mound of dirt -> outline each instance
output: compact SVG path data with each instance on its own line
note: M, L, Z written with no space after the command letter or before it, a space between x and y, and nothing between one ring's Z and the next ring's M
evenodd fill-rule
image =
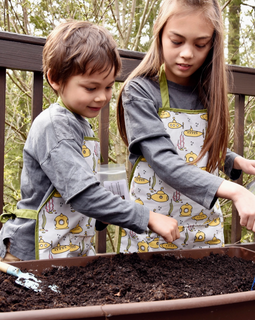
M0 273L0 312L72 307L147 301L154 301L197 297L217 295L247 291L250 291L255 274L255 264L251 261L235 257L231 258L227 255L213 254L202 259L178 258L170 254L164 255L156 254L149 260L143 260L136 254L125 255L117 254L111 258L101 257L92 261L84 267L53 267L44 271L38 278L42 280L42 292L34 292L15 283L15 277ZM48 288L49 285L57 285L60 292L55 292Z

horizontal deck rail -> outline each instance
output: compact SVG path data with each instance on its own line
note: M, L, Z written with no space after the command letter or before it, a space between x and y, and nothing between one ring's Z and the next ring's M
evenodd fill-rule
M45 43L45 38L36 37L6 32L0 32L0 201L1 207L3 206L4 164L5 113L6 71L8 69L28 71L33 72L33 89L31 109L32 111L32 120L42 111L43 97L42 51ZM232 81L228 92L235 95L235 118L234 141L234 151L243 156L244 136L244 116L245 96L255 96L255 69L237 66L227 65L227 70L231 71L232 77ZM123 65L121 74L117 77L116 81L123 82L134 68L140 63L144 56L144 53L119 49ZM99 121L99 134L102 156L106 164L108 161L109 120L109 105L102 110ZM232 225L231 242L234 243L241 239L241 228L238 214L234 206L232 209ZM106 233L103 231L97 234L96 248L98 253L102 253L106 251ZM242 177L236 182L242 185Z

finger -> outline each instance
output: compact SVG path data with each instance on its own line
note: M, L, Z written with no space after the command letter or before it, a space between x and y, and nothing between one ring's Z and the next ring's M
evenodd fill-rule
M169 243L173 241L173 236L172 238L171 234L167 235L169 236L163 237L166 242Z
M240 222L241 226L247 226L248 218L249 217L245 214L243 214L240 218Z
M254 225L254 217L252 216L251 218L250 216L247 222L246 228L249 230L252 230Z

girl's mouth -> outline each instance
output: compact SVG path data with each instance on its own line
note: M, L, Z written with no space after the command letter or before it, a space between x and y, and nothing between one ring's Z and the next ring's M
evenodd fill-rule
M186 71L190 69L191 67L191 65L185 64L177 64L178 68L182 71Z

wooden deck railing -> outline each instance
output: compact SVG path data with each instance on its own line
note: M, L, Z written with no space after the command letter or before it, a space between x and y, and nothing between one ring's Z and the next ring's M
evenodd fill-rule
M5 118L5 103L6 81L6 69L20 70L33 72L33 87L31 111L32 111L32 120L42 111L43 95L42 53L42 50L45 42L45 38L34 37L5 32L0 32L0 204L2 209L3 203L4 165ZM234 151L243 156L244 136L244 114L245 96L255 96L255 69L235 66L226 66L232 72L233 78L233 83L229 89L229 93L235 94L235 118L234 141ZM123 65L122 72L115 81L123 82L131 71L138 65L143 58L145 54L126 50L119 50ZM108 162L109 119L109 105L102 110L99 121L99 134L102 156L105 162L104 163ZM241 228L238 213L233 206L232 213L232 220L231 243L237 242L241 237ZM97 252L102 253L106 251L106 236L105 231L97 234L96 241ZM242 177L236 182L242 185Z

